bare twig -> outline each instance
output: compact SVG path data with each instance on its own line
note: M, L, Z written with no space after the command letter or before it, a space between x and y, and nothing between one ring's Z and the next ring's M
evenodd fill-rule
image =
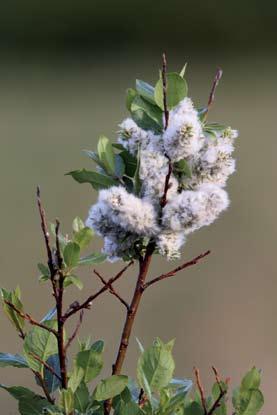
M4 300L5 304L6 304L16 312L19 316L23 318L27 321L32 325L39 327L57 336L58 334L56 330L41 323L32 318L29 314L25 313L24 313L15 306L14 304L7 300Z
M63 319L65 321L70 317L82 309L88 309L90 308L93 301L99 296L106 291L109 290L111 285L120 278L131 265L133 265L134 261L131 261L128 265L123 268L116 276L108 280L107 284L104 285L101 289L91 296L81 304L77 303L74 307L72 307L64 314Z
M215 375L217 386L218 384L219 390L220 392L218 397L214 402L212 406L208 412L207 415L212 415L218 407L220 407L222 399L223 399L227 392L227 389L224 390L222 387L222 382L221 382L219 374L216 368L213 365L212 369ZM226 382L227 384L229 381L229 379L227 379Z
M46 217L44 208L43 207L41 201L40 189L41 188L37 187L37 202L41 220L41 226L44 237L47 252L48 260L48 264L51 275L51 278L54 278L56 272L53 259L52 252L50 244L50 237L47 225Z
M147 401L147 397L143 389L141 388L138 400L138 404L140 408L143 408Z
M205 257L210 254L210 251L206 251L206 252L201 254L188 262L187 262L171 271L165 274L161 274L161 275L155 278L144 284L143 289L145 289L154 284L164 279L172 277L177 273L184 269L197 264L199 261Z
M207 409L205 396L204 389L201 382L199 369L198 368L194 368L194 371L196 379L197 386L199 391L202 405L204 412L205 415L209 414L208 413Z
M70 346L77 335L80 328L82 324L84 314L84 310L81 310L79 317L79 318L78 322L74 331L68 340L66 346L65 345L65 350L67 350Z
M170 188L170 179L172 172L172 165L171 160L167 157L169 161L168 168L168 172L165 179L164 191L163 195L160 200L160 205L162 209L166 206L167 202L167 195L168 191Z
M163 59L162 70L162 75L163 91L163 95L164 113L165 123L164 127L165 131L168 127L169 119L169 113L167 103L167 66L166 55L164 52L162 58Z
M62 381L61 377L57 374L53 368L48 364L46 363L48 362L43 361L40 357L35 354L30 352L29 354L36 360L40 363L49 371L60 381Z
M215 92L221 78L223 74L223 72L221 68L218 68L214 79L213 82L209 97L208 103L207 106L207 110L205 114L205 118L206 120L209 111L215 99Z
M129 305L118 293L110 283L109 288L109 292L113 295L125 306L128 311L129 309ZM100 279L104 286L107 286L108 282L108 281L105 280L97 270L94 270L94 274Z

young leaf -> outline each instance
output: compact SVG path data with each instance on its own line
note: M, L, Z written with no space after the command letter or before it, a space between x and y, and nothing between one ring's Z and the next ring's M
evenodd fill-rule
M89 255L81 258L80 259L78 263L78 265L87 265L98 264L103 263L106 259L106 255L104 254L97 253L93 253Z
M90 402L90 397L88 389L85 383L83 382L82 382L74 394L74 409L78 410L81 413L85 413Z
M73 242L76 242L80 247L82 249L86 248L90 243L92 241L93 237L94 234L92 229L87 227L85 227L76 232L73 239Z
M118 181L108 176L95 172L83 169L81 170L74 171L67 173L67 175L71 175L78 183L87 183L91 184L94 189L97 190L106 189L110 187L118 184Z
M244 377L242 380L241 385L241 389L247 389L245 390L252 389L258 389L260 385L261 381L261 376L259 370L255 367L253 367Z
M151 104L142 98L138 96L133 100L131 107L131 113L132 113L138 110L142 110L143 111L160 126L161 131L163 127L163 111L156 105Z
M152 346L142 353L139 359L137 369L137 375L140 386L145 390L145 378L149 385L152 392L160 390L168 385L171 381L175 366L171 351L169 347L158 339L157 339Z
M40 272L43 276L47 276L50 277L50 273L49 268L45 265L41 263L40 262L37 266Z
M74 234L80 232L83 228L84 230L85 226L84 223L80 217L77 217L73 220L72 227Z
M152 104L156 105L155 101L154 92L154 87L147 83L141 80L136 79L136 90L139 95Z
M137 95L137 92L132 88L128 88L126 92L126 107L129 112L131 109L131 105L134 99Z
M137 159L133 156L127 151L126 150L120 153L121 158L124 160L125 166L125 174L130 177L134 177L135 172L137 167Z
M76 361L75 360L73 370L69 377L68 386L73 392L74 394L77 389L82 381L84 376L84 370L76 365Z
M186 81L177 73L167 73L167 101L168 109L174 108L181 100L187 96L188 88ZM155 87L155 101L158 106L164 111L163 94L163 82L160 78Z
M110 141L107 137L103 136L99 138L97 150L98 148L98 155L101 162L105 167L105 169L109 174L114 175L115 171L115 159L112 145Z
M123 392L123 391L128 384L128 378L127 376L119 375L112 375L112 376L108 378L101 381L97 386L94 392L94 399L98 401L101 401L109 399L114 397L118 395Z
M72 275L68 276L67 276L64 281L64 287L66 288L71 285L73 284L74 285L80 290L82 290L84 285L82 281L81 281L79 277Z
M180 75L183 79L186 71L187 65L187 64L186 62L182 69L180 73Z
M103 349L99 351L99 344L93 344L89 350L82 351L78 353L76 359L76 366L82 368L84 372L84 378L85 383L89 383L91 381L100 374L103 366L103 353L102 355Z
M43 376L44 370L44 365L37 360L34 356L36 356L45 363L50 356L57 354L57 343L56 338L54 334L42 328L38 327L34 327L26 336L24 340L24 346L23 346L25 358L30 368L39 373ZM56 326L54 321L45 321L44 324L52 328Z
M14 305L18 310L23 312L23 306L21 300L21 296L19 287L13 291L9 292L4 289L0 289L0 294L3 300L3 309L5 313L11 322L19 332L22 332L25 324L25 320L15 311L8 305L4 301L8 301Z
M176 174L180 173L190 178L192 177L192 173L189 165L187 161L183 159L175 163L174 164L174 172L178 173Z
M262 407L264 403L264 399L262 394L260 390L256 389L248 389L250 390L246 390L240 391L240 392L235 402L234 408L235 408L237 414L240 415L255 415L259 412Z
M0 353L0 367L5 367L9 366L19 368L27 368L29 367L24 357L20 355L16 354L15 355L7 353Z
M201 405L197 402L192 402L187 406L185 408L184 414L187 415L204 415L204 411Z
M74 409L74 397L73 392L69 389L65 390L64 388L60 393L60 398L59 405L63 410L65 415L71 415Z
M78 243L74 242L69 242L66 246L64 250L64 260L67 267L72 268L78 265L79 260L80 256L80 247Z

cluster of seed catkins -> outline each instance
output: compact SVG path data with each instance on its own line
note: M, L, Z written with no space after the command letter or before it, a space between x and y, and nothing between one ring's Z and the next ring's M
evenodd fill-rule
M87 226L91 227L104 238L104 246L103 250L111 261L121 258L126 259L134 257L140 243L151 240L155 241L157 251L168 259L175 259L179 257L181 248L185 243L188 234L204 226L212 223L229 205L228 195L224 188L229 175L235 171L235 161L232 157L234 139L238 136L237 132L229 127L218 132L216 138L206 137L197 112L190 98L184 98L169 114L169 125L162 135L156 135L152 132L143 130L130 118L125 119L120 126L118 141L132 155L137 156L139 151L140 163L139 176L142 184L139 196L130 193L122 186L114 186L106 190L100 190L98 202L91 207L87 221ZM169 159L173 166L181 160L185 160L190 170L190 174L184 177L173 172L170 177L167 195L167 202L162 209L160 201L164 193L166 179L169 169Z

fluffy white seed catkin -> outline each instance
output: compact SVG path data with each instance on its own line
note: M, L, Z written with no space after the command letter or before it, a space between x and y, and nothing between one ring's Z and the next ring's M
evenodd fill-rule
M184 230L185 234L188 234L204 226L211 224L217 217L220 213L228 207L229 203L228 195L224 190L217 186L212 184L202 184L198 189L193 191L189 190L183 191L174 199L169 202L164 208L162 221L164 226L175 231L180 231Z
M125 230L138 235L148 236L155 235L159 230L157 223L157 215L153 206L149 201L141 199L129 193L121 186L114 186L106 190L101 190L99 193L98 203L91 208L87 222L87 226L90 226L104 236L109 235L112 231L112 226L118 227Z
M183 231L182 232L162 231L158 236L156 242L159 253L163 256L165 256L168 260L172 260L180 258L181 254L180 250L181 248L185 243L185 235Z
M193 107L191 100L189 98L185 98L176 108L176 109L170 112L169 119L169 126L163 135L165 151L172 161L178 161L185 158L189 158L196 155L202 147L204 143L204 139L201 124L199 120L197 111Z
M118 138L118 143L120 144L128 151L133 155L136 155L138 148L145 144L149 142L148 132L144 130L137 126L137 124L130 118L126 118L119 126L120 128Z
M140 178L142 182L142 193L145 198L149 198L152 202L157 204L162 196L164 192L165 184L165 180L169 170L169 161L167 157L161 152L150 150L148 150L149 145L146 150L141 150L140 169ZM176 194L178 189L178 182L175 177L171 174L170 181L170 186L167 195L168 200Z
M214 140L206 138L205 143L198 156L191 162L192 170L192 178L188 181L188 185L194 187L202 183L213 183L218 185L224 187L229 176L235 172L235 161L231 155L234 150L233 142L237 135L237 131L228 128L218 137Z

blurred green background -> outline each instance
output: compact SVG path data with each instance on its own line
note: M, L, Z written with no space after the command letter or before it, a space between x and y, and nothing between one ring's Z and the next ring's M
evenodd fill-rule
M210 120L229 124L241 131L237 145L237 172L228 183L232 206L215 224L192 235L185 246L183 261L207 249L212 249L212 255L199 265L147 292L136 322L135 335L147 346L156 335L166 340L176 337L175 355L177 362L176 375L190 377L194 364L199 367L206 382L211 382L210 365L215 365L236 384L243 372L255 364L263 370L263 385L266 401L262 414L270 415L275 409L277 350L276 300L277 284L275 260L276 242L276 182L275 155L277 151L276 128L276 78L277 2L245 0L199 2L185 1L134 2L105 0L70 2L9 1L0 5L0 172L2 179L0 227L1 286L12 289L18 282L22 288L26 309L39 318L51 307L52 301L46 289L38 284L36 263L44 259L45 255L35 202L35 186L40 184L49 219L60 218L64 230L68 230L75 215L85 216L96 195L88 185L80 186L64 175L67 171L90 165L80 150L94 148L99 134L104 133L114 139L118 124L125 115L125 91L138 77L153 83L157 77L163 50L167 52L170 70L178 70L188 61L187 75L190 94L197 105L206 103L215 70L219 64L224 70L224 76L217 92L216 103L210 115ZM117 347L123 314L120 304L108 294L100 299L91 311L87 312L82 334L91 333L94 339L103 338L106 343L106 373L108 373ZM1 312L0 317L0 351L20 352L20 342ZM0 383L33 386L31 377L23 370L0 370ZM98 287L98 283L88 271L83 276L87 287L84 293L68 290L69 301L87 295ZM125 368L129 375L134 375L138 349L133 336ZM0 392L1 412L6 415L17 414L16 405L5 393ZM134 282L135 274L131 272L119 285L126 298ZM154 262L152 269L153 276L172 265L160 259ZM113 274L119 265L105 265L102 272L107 276Z

